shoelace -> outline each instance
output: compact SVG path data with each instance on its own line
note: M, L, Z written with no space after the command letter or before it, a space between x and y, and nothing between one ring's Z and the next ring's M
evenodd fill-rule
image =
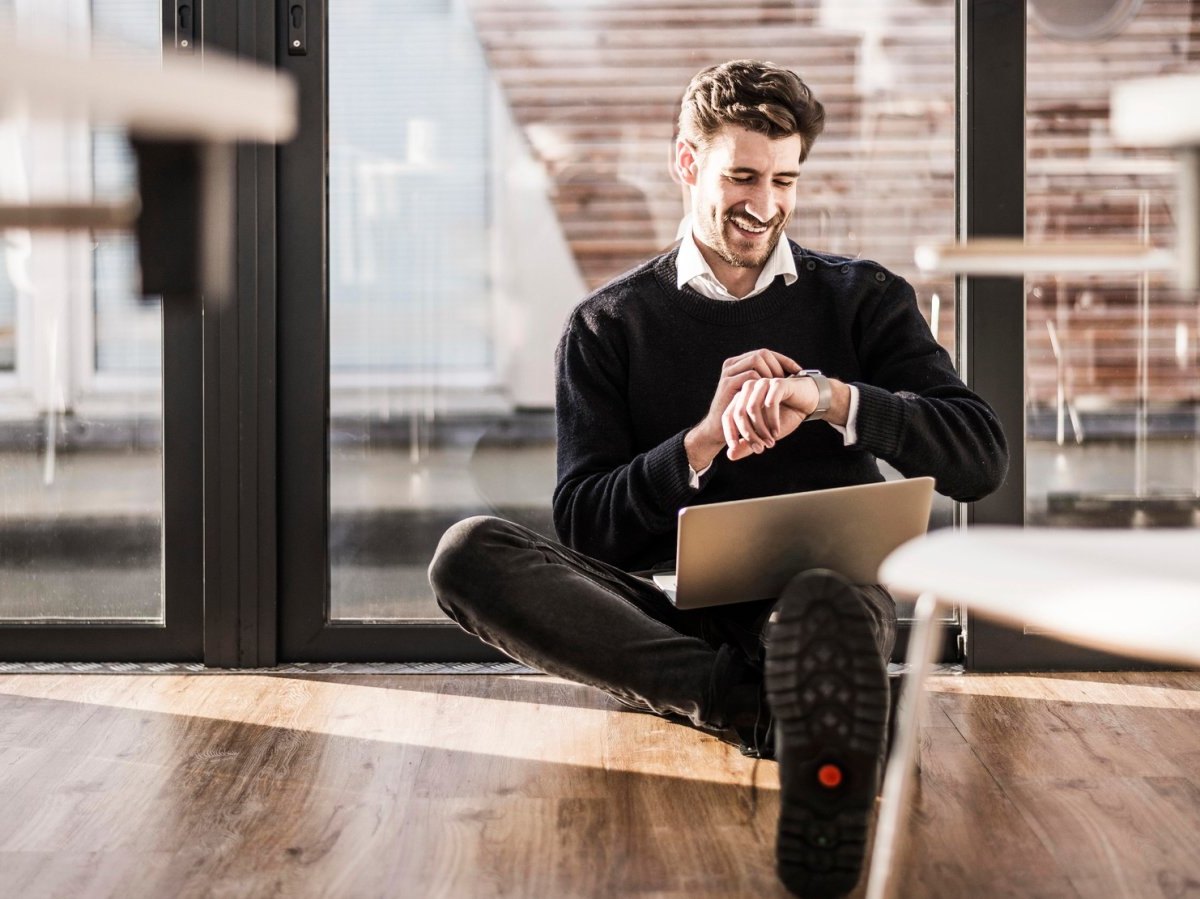
M763 691L760 690L757 697L756 706L756 716L753 728L754 749L756 761L761 760L761 754L762 744L759 739L759 726L761 722L763 710ZM762 737L769 743L773 736L774 720L772 716Z

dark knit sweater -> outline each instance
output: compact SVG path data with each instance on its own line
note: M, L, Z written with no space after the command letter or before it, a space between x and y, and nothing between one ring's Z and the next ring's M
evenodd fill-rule
M1008 464L1007 445L994 411L960 381L945 350L936 343L917 307L914 291L906 281L874 263L817 253L791 244L799 279L788 287L780 277L762 294L737 302L710 300L688 287L676 288L675 249L645 263L587 296L570 315L556 353L557 483L553 499L554 522L561 540L575 549L628 570L644 570L675 556L678 509L684 506L882 481L876 458L885 460L907 477L934 476L937 491L962 501L978 500L1002 484ZM684 435L706 416L725 360L759 348L771 349L858 388L857 444L845 448L842 436L826 422L807 422L773 448L734 463L720 453L696 490L690 486Z

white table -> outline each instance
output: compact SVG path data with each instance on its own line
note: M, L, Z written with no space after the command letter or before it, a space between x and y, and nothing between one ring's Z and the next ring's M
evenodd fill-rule
M1019 627L1035 627L1041 633L1080 645L1147 660L1190 667L1200 665L1200 530L1130 530L978 527L963 531L939 531L903 545L885 560L879 577L897 596L919 596L908 654L908 667L895 730L895 743L887 768L868 882L868 899L881 899L889 892L891 867L899 848L916 765L920 704L935 649L941 607L956 604L973 614Z

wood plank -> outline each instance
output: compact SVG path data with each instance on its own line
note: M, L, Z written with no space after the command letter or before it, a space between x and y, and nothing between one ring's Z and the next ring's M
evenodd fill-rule
M953 899L961 897L1074 897L1078 895L1059 865L974 752L973 747L956 728L946 713L956 707L935 694L922 729L919 776L905 855L899 860L895 895Z
M934 687L949 715L1004 793L1014 803L1081 896L1133 896L1186 895L1200 884L1200 863L1195 859L1196 834L1200 832L1200 789L1196 778L1196 736L1200 729L1200 693L1195 673L1150 672L1146 673L1070 674L1001 677L985 682L974 678L944 679ZM952 694L968 701L948 703Z
M459 679L420 678L319 680L252 677L241 678L109 678L0 680L0 707L38 702L37 717L53 723L77 719L83 706L94 712L73 735L78 749L40 753L38 777L3 793L8 815L0 827L0 850L13 862L0 870L0 893L17 883L30 896L41 888L27 881L37 859L55 846L79 857L70 870L116 883L101 860L117 852L181 853L162 875L183 892L388 894L389 884L420 883L440 895L577 895L582 882L593 896L627 892L636 884L710 895L736 893L748 884L765 895L779 895L770 864L778 785L770 766L756 765L711 738L651 716L627 712L594 690L541 678L482 679L458 696ZM596 836L588 858L610 856L606 865L580 873L580 832ZM709 826L689 826L682 840L674 832L698 808L718 809ZM697 860L680 871L667 864L667 843ZM657 741L673 748L662 755L641 751ZM4 745L0 761L29 750ZM48 877L53 890L77 875ZM144 886L128 895L162 895Z
M1185 778L1114 778L1096 779L1083 777L1007 783L1005 789L1036 828L1054 834L1055 853L1060 864L1071 872L1069 879L1082 896L1184 896L1200 888L1200 874L1193 860L1200 831L1200 787Z
M939 689L971 696L971 701L949 712L948 716L970 742L982 763L1001 781L1021 780L1120 777L1178 777L1182 772L1163 756L1147 752L1123 724L1127 713L1119 701L1137 690L1122 692L1114 682L1097 679L1093 698L1075 681L1046 676L1011 676L989 686L986 695L967 692L973 679L965 678L939 685ZM1103 684L1113 684L1107 691L1099 688Z
M0 894L21 896L304 895L384 896L405 892L444 896L787 895L774 880L772 856L779 781L774 763L754 763L706 735L650 715L628 712L596 690L544 677L267 676L11 676L0 677L0 844ZM923 729L922 770L908 853L900 860L900 896L1184 896L1200 878L1193 840L1200 823L1200 673L1155 673L938 677L933 681L931 714Z

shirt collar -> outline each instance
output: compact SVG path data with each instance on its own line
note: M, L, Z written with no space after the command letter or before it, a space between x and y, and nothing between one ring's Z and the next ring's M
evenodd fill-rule
M678 289L688 284L705 296L714 299L729 300L748 299L765 291L773 282L776 277L782 275L787 286L793 284L798 277L790 245L785 234L781 236L756 281L754 289L743 298L735 298L724 286L715 275L698 248L693 232L691 217L686 217L681 228L682 234L676 261Z

